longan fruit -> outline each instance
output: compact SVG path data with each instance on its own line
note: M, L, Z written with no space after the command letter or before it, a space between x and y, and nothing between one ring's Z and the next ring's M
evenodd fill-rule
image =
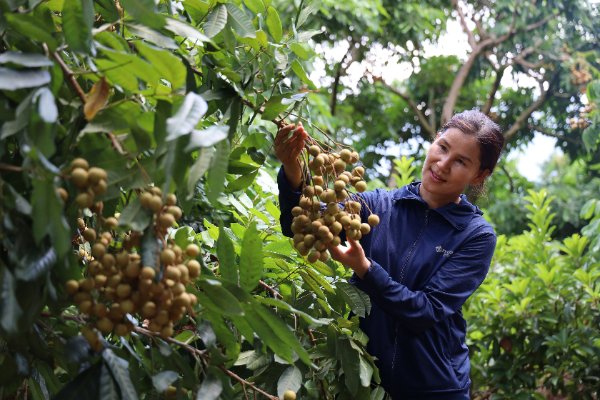
M131 331L130 327L127 324L123 323L117 323L114 328L114 332L117 336L121 336L122 337L128 335Z
M151 301L146 301L148 302L144 303L141 309L141 313L144 318L151 318L155 316L157 308L155 303Z
M109 217L104 221L104 225L109 229L113 230L117 228L118 226L118 219L113 216L114 217Z
M340 157L344 162L349 163L352 157L352 155L351 151L347 149L344 149L340 151Z
M354 168L352 172L353 175L359 177L363 177L364 175L365 170L364 169L362 166L358 166Z
M318 156L321 152L320 147L317 145L311 145L308 150L309 154L313 156L314 157Z
M151 201L154 196L149 192L143 192L139 197L140 202L142 206L143 207L149 209L151 208Z
M97 195L100 195L105 193L108 187L108 184L106 180L100 180L91 187L92 191Z
M374 227L378 225L380 221L379 216L375 214L371 214L368 218L368 224L372 227Z
M97 167L92 167L87 170L88 174L88 180L91 185L95 184L102 180L107 180L108 177L106 172L104 169Z
M143 279L154 279L156 275L156 272L154 268L149 266L144 266L141 271L140 274L140 278Z
M125 283L122 283L116 286L116 295L120 298L124 298L128 297L131 293L132 289L130 285Z
M324 182L324 180L322 176L320 175L314 175L312 178L313 184L316 185L323 186Z
M172 215L176 219L174 220L179 220L182 216L183 212L182 212L181 208L175 205L171 205L173 206L168 206L166 212Z
M78 292L79 288L79 282L73 279L69 280L65 283L65 288L66 292L70 295L73 295Z
M94 242L95 241L97 236L95 230L91 228L87 228L83 231L82 235L86 241L90 242Z
M357 191L362 193L363 192L367 189L367 183L363 180L359 181L358 181L354 186Z
M157 221L160 227L165 228L169 228L173 226L175 222L175 218L172 214L168 213L161 213L158 217Z
M173 250L169 248L168 248L161 250L160 256L160 260L163 265L171 265L175 263L176 257L176 256Z
M87 186L88 180L89 179L88 174L89 176L88 171L82 168L74 168L71 173L70 178L74 185L80 189L81 189Z
M71 170L75 169L76 168L81 168L85 170L87 170L89 168L89 164L87 160L83 158L76 158L71 161L70 166Z
M80 208L84 209L85 208L90 208L93 204L93 196L90 194L86 192L81 192L83 193L80 193L76 196L75 201L79 207Z
M101 332L104 334L108 334L112 332L114 325L112 321L108 318L104 317L99 319L96 323L96 328Z
M161 197L157 195L153 195L155 196L152 196L149 203L149 207L153 212L157 213L162 209L163 205L163 203Z
M296 217L303 214L304 211L302 207L298 206L294 206L296 207L293 207L291 213L292 211L292 216Z
M314 249L310 251L307 257L308 261L312 263L316 262L320 257L321 255L319 251L315 249Z
M192 259L188 261L186 265L187 265L189 271L189 275L191 279L193 279L197 278L200 274L201 269L200 267L200 263L197 261Z
M165 201L166 205L171 206L177 205L176 204L177 202L177 198L175 194L171 193L169 193L166 197Z
M186 247L185 251L186 255L190 257L194 258L198 257L200 253L200 249L198 245L194 244L190 244Z
M68 199L68 193L65 188L60 187L56 189L56 192L59 197L63 202L64 204Z
M290 390L286 390L284 393L283 398L283 400L296 400L296 394L294 391Z

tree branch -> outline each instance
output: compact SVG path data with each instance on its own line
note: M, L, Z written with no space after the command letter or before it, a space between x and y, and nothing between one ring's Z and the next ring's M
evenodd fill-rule
M51 55L56 60L64 74L66 79L70 85L75 91L80 99L85 105L86 99L86 95L77 81L73 73L60 56L57 52L52 52ZM44 48L47 53L49 52L48 47L44 44Z
M336 72L332 86L332 94L330 102L330 112L333 117L336 111L338 90L341 76L346 71L347 67L345 64L347 58L353 54L353 49L356 43L353 37L349 43L349 47L346 53L337 65Z
M487 48L495 46L508 40L520 31L516 28L517 12L516 8L512 18L511 24L506 33L498 37L488 37L477 42L475 46L472 46L472 51L467 60L461 67L455 77L443 107L441 121L442 125L451 118L459 95L468 75L476 60ZM527 32L536 29L555 17L554 13L541 20L526 26L522 31ZM458 5L458 0L452 0L458 11L460 8ZM467 26L465 22L463 29Z
M517 117L515 121L504 135L507 142L516 134L516 132L524 126L527 120L531 115L535 111L541 107L545 102L547 100L548 96L552 90L553 82L551 82L547 91L542 91L539 97ZM554 80L559 75L555 75L552 80Z
M574 144L579 144L583 143L581 141L574 138L562 135L558 133L556 133L546 128L536 125L532 124L528 124L528 128L535 131L539 132L546 136L557 138L557 139L567 141Z
M415 102L405 93L390 85L384 81L382 77L372 75L374 82L379 82L385 87L393 93L397 95L406 101L417 117L421 126L429 136L430 138L434 138L436 133L434 128L429 123L424 113L420 110Z
M458 3L458 0L452 0L452 5L457 12L459 16L459 21L463 30L468 38L468 42L473 50L477 45L476 40L474 36L472 31L468 27L466 21L466 17L462 10L462 9Z
M497 71L496 75L495 80L488 94L486 102L481 111L485 114L488 115L494 102L495 96L500 86L501 81L505 71L508 65L502 65Z

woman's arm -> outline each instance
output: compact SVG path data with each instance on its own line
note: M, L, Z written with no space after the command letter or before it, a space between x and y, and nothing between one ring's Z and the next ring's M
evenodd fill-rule
M359 250L355 248L341 256L338 260L352 268L357 273L350 281L368 294L373 302L389 314L401 320L407 328L416 333L424 331L436 323L448 317L456 312L483 281L488 271L495 246L496 238L493 233L484 233L475 237L454 253L434 275L423 289L416 291L410 290L404 285L392 279L386 270L376 262L365 257L360 261L345 259L351 254L361 254ZM352 265L361 264L366 260L370 262L370 266L361 278L360 274ZM355 242L350 247L360 247L360 244Z

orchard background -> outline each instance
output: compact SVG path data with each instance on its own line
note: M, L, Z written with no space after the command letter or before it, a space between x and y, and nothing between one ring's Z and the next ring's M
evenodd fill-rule
M599 4L585 1L427 1L181 0L0 0L0 399L218 399L279 398L289 389L303 399L384 399L376 367L364 348L368 339L358 328L357 317L369 312L369 299L346 282L349 273L335 261L308 263L280 232L275 180L278 165L271 152L274 133L282 122L302 122L312 136L333 146L346 145L359 151L371 188L400 185L417 178L425 150L442 123L458 110L477 106L505 127L507 153L527 145L536 133L554 137L559 151L547 162L540 180L531 183L517 172L515 160L504 158L489 185L487 195L476 200L500 235L489 277L465 307L471 352L474 399L561 398L597 399L600 391L600 151ZM169 314L171 330L156 332L145 325L140 311L128 313L123 300L136 300L134 295L78 295L67 282L101 287L99 275L89 271L102 256L93 245L103 239L114 256L122 253L163 277L172 261L162 256L169 247L188 272L200 268L185 281L185 315ZM443 42L445 30L453 21L460 25L470 49L462 57L432 53L428 49ZM89 306L100 303L120 310L121 328L93 331L100 318ZM406 79L394 80L384 73L387 63L399 62L409 70ZM95 179L81 182L74 171L73 160ZM150 193L161 201L157 207L148 202Z

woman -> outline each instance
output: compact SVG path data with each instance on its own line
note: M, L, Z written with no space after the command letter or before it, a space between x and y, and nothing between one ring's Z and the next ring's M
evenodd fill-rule
M368 207L362 207L363 221L369 209L380 217L381 223L359 241L348 239L347 246L329 247L332 257L354 271L351 282L369 295L372 303L371 313L360 321L361 329L369 336L368 351L377 358L383 385L393 399L469 399L470 377L469 353L466 344L466 325L461 312L462 305L485 279L495 247L496 237L491 226L484 219L480 210L469 202L463 193L468 186L480 186L492 172L498 160L504 141L500 127L482 113L474 110L458 114L445 124L429 149L422 171L422 180L395 190L377 190L360 194ZM291 236L291 209L299 201L302 175L298 157L308 135L302 126L289 125L279 130L275 143L275 152L283 165L278 178L282 213L281 221L283 232Z

